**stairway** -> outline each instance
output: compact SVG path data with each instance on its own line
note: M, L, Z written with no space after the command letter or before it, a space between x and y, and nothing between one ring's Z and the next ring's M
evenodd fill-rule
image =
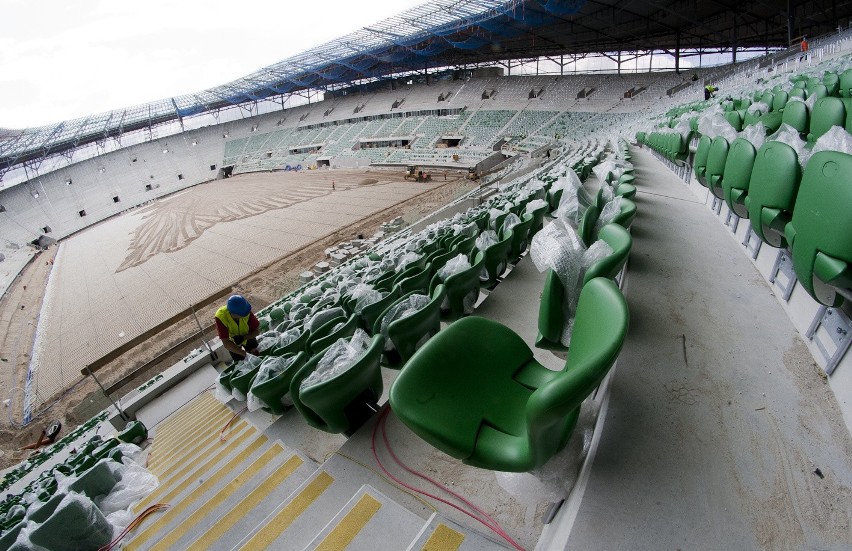
M400 492L402 503L375 488L379 484L394 492L371 468L337 452L321 464L269 437L243 419L237 419L225 433L226 440L220 441L220 431L232 417L234 412L207 393L202 394L156 427L147 467L160 478L160 486L133 509L136 515L155 503L167 503L171 507L147 518L125 541L125 550L287 549L392 551L409 548L438 551L493 549L506 547L434 513L428 505Z

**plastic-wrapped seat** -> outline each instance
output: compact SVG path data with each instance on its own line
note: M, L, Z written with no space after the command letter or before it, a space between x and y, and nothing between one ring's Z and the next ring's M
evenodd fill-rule
M724 199L724 191L722 185L722 181L724 177L724 170L729 148L729 142L723 137L717 136L712 142L707 161L705 178L707 187L713 195L720 199Z
M444 285L438 284L431 293L431 299L427 305L411 315L396 320L390 323L387 328L387 339L394 345L389 351L386 346L382 356L383 364L392 369L401 369L422 343L423 339L440 332L441 304L445 297ZM374 335L380 334L383 317L396 305L405 300L411 293L396 300L393 305L389 306L377 320L373 330Z
M468 315L472 309L479 294L481 284L480 279L480 273L484 265L484 254L479 250L475 256L470 268L449 277L443 282L436 273L430 284L430 296L438 285L444 283L447 301L441 305L441 316L443 320L452 321Z
M326 380L302 389L302 382L317 369L318 364L331 347L313 356L296 374L291 382L290 391L295 407L310 426L326 432L352 434L369 416L371 410L376 409L378 400L382 393L383 387L380 364L381 355L384 345L384 338L380 335L374 335L365 353L348 369Z
M698 181L702 185L706 187L707 185L705 177L707 161L712 143L712 139L707 136L702 136L699 141L695 154L693 164L693 170Z
M749 185L756 155L756 151L752 143L743 138L737 138L731 145L727 156L722 183L726 204L738 217L748 218L749 214L745 206L745 199L748 195ZM788 106L788 111L790 110L795 102L791 102Z
M622 198L621 201L619 213L613 218L612 223L620 225L626 229L629 229L636 215L637 209L635 203L626 198Z
M541 466L566 445L575 427L583 400L599 385L619 354L627 332L629 314L626 302L616 285L610 280L598 278L585 285L579 300L570 357L562 371L551 371L534 360L532 351L520 337L507 327L485 318L471 317L458 321L442 331L415 354L400 373L390 390L390 406L400 420L419 436L443 452L473 466L501 471L524 472Z
M534 235L543 228L544 217L549 208L548 205L542 205L542 206L534 210L530 213L533 217L533 222L530 229L530 236Z
M822 82L825 87L826 87L827 95L834 96L839 95L839 86L840 82L839 77L836 72L826 72L823 77Z
M483 271L480 275L480 280L481 286L488 288L492 287L497 284L499 278L507 268L509 257L509 253L512 243L514 232L512 229L501 233L500 240L483 251L482 252L484 256Z
M839 95L844 98L852 98L852 68L846 70L839 76L839 83L838 87Z
M425 266L414 265L407 268L396 277L393 282L393 286L397 291L398 296L411 292L418 291L425 291L428 287L432 273L431 265L427 263Z
M538 317L538 333L535 343L535 347L558 351L565 351L569 348L561 342L566 319L563 306L565 293L565 289L557 274L549 269L542 292ZM599 238L607 243L612 249L612 253L588 267L583 278L583 285L597 277L615 278L625 264L632 246L632 239L629 233L622 227L616 224L608 224L600 230Z
M312 333L306 345L306 351L310 354L315 354L329 346L338 339L351 336L359 326L360 318L357 314L353 314L348 317L344 316L337 317L328 321ZM369 306L364 308L365 311Z
M305 352L301 352L294 356L292 364L272 377L261 383L252 385L251 392L259 398L266 404L263 409L273 414L280 415L284 413L287 408L282 404L282 399L290 390L290 384L293 378L300 368L306 363L308 356Z
M835 151L822 151L814 154L809 161L802 178L792 219L786 226L785 235L792 252L794 269L801 284L814 299L827 306L839 306L844 295L852 300L852 213L852 189L849 178L852 173L852 155Z
M791 220L801 177L801 170L795 150L784 142L768 141L757 151L745 203L752 229L762 241L776 248L786 247L786 241L784 237L784 226Z
M534 220L532 214L525 214L520 223L512 227L510 231L513 232L512 243L508 253L508 259L510 263L516 263L527 248L531 234L530 230Z
M723 114L726 121L738 132L742 130L743 124L743 119L738 111L727 111Z
M807 137L808 144L813 144L833 126L838 126L845 127L846 123L846 110L843 102L839 98L831 97L823 97L815 102L811 114L809 131Z

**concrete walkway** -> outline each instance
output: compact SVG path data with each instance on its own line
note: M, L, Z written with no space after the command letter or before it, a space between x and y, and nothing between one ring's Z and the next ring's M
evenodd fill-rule
M846 549L852 540L852 443L836 401L804 343L761 276L705 206L646 150L634 150L638 193L627 295L631 313L630 333L619 360L600 446L568 544L570 549Z

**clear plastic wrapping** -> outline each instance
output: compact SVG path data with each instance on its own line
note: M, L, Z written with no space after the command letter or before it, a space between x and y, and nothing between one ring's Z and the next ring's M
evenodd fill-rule
M245 358L236 364L231 379L243 376L259 367L263 360L261 357L250 354L246 354ZM234 398L239 401L245 402L247 398L238 388L232 388L231 393Z
M504 219L502 229L507 230L511 229L521 223L521 221L519 217L513 213L511 213Z
M501 209L495 208L491 208L489 211L489 227L496 230L496 219L501 216L507 213L507 211Z
M359 285L353 292L352 296L355 300L354 312L360 314L364 308L380 300L386 296L386 292L379 291L367 285Z
M595 227L595 236L604 225L611 223L616 216L620 213L622 201L622 197L619 196L614 198L605 204L597 221Z
M543 199L538 199L538 198L530 201L526 206L523 212L525 214L530 214L540 208L547 206L547 202Z
M344 309L340 307L335 307L333 308L328 308L320 311L313 315L304 325L305 328L310 331L315 331L329 321L336 318L347 315Z
M702 134L712 139L720 136L731 142L737 137L737 133L733 126L727 121L720 111L716 111L703 115L699 120L698 130Z
M769 112L769 106L764 102L754 102L746 109L746 113L750 114L756 112L756 111L764 114Z
M565 346L569 346L573 328L575 315L580 293L582 289L582 285L587 269L595 263L611 255L613 251L609 244L602 240L597 240L586 250L582 253L578 272L572 287L566 286L563 303L563 316L566 321L560 337L560 342Z
M362 330L358 328L350 339L340 339L331 346L319 361L315 370L301 382L300 389L305 389L329 380L351 368L363 355L369 347L370 337Z
M280 334L278 331L268 331L258 336L257 340L259 353L264 354L272 350L277 344Z
M381 322L380 331L385 338L385 350L393 350L393 343L388 338L388 328L391 323L397 320L405 318L417 312L429 304L430 300L428 296L421 294L412 294L389 309L383 317Z
M286 346L295 341L300 337L303 332L301 328L294 327L280 334L275 348L280 348Z
M125 456L122 463L115 466L118 471L118 481L111 491L106 495L95 499L95 503L109 521L114 513L126 511L138 502L143 499L157 488L159 484L158 478L148 470ZM116 526L111 522L120 532L125 526Z
M817 140L811 151L811 155L821 151L836 151L848 154L852 154L852 136L843 128L839 126L833 126Z
M471 268L471 264L466 255L461 253L451 259L438 271L437 275L442 281L446 281L451 276L462 272Z
M421 254L414 252L406 252L398 257L396 261L395 269L398 273L404 270L410 265L418 261L422 256Z
M751 143L755 148L757 150L763 145L766 139L766 130L764 125L759 121L743 129L738 135L738 137L745 139Z
M804 167L810 154L806 149L806 142L800 138L799 131L785 123L773 134L768 137L766 141L778 141L786 144L793 148L797 154L799 162Z
M497 233L493 230L484 230L477 238L475 242L476 248L480 251L484 251L498 242Z

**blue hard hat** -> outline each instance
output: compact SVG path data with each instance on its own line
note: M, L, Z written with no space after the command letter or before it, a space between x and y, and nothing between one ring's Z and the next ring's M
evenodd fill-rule
M232 314L243 317L248 315L251 310L251 305L245 298L240 295L232 295L227 302L227 310Z

